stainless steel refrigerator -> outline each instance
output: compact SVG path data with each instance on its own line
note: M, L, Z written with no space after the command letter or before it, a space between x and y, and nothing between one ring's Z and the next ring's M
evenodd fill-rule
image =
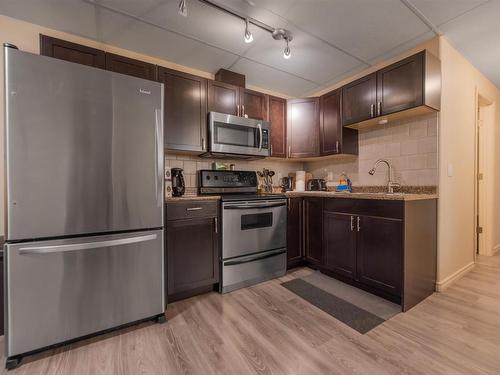
M5 231L6 355L13 363L23 355L46 347L147 318L161 317L164 312L163 169L163 84L20 51L5 47L5 104L6 226Z

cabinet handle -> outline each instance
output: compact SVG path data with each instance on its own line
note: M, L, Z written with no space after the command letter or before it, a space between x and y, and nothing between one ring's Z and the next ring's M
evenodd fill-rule
M375 106L376 105L372 104L370 106L370 116L373 117L374 117L374 110Z
M291 147L289 144L288 149L288 158L292 157L291 156Z
M339 153L339 141L336 141L336 153Z
M351 231L354 231L354 216L350 216L350 227Z
M382 103L379 101L377 104L377 116L380 116L381 114L381 107Z
M272 157L273 153L273 147L271 143L270 148L270 154Z
M202 138L202 150L205 150L206 148L205 140L206 139Z
M185 211L196 211L201 210L204 208L202 207L190 207L185 209L187 210Z
M242 117L246 116L245 115L245 106L244 105L240 106L242 107Z
M240 106L238 103L237 108L237 116L240 116Z
M215 233L218 233L218 218L216 217L214 217L214 221Z
M360 227L360 218L358 215L357 220L357 232L359 232L361 228Z

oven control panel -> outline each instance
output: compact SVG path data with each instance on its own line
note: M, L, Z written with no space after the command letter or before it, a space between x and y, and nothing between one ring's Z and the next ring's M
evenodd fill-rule
M232 188L257 188L258 182L256 172L252 171L227 171L205 170L201 170L199 173L199 188L226 188L229 190Z

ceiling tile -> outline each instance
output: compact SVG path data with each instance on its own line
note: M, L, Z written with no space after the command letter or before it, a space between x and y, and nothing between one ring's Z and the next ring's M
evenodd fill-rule
M492 1L469 12L444 25L442 29L450 42L456 48L474 65L500 88L500 50L499 46L500 34L500 29L498 20L500 19L500 2L496 1Z
M488 1L489 0L416 0L410 0L410 2L430 20L435 26L439 26L444 23Z
M246 80L248 84L268 89L274 91L287 94L291 96L299 96L306 92L314 89L318 85L281 71L242 58L230 69L236 72L246 75Z
M230 65L236 60L237 55L215 48L211 47L199 42L165 30L161 28L140 21L132 20L128 17L116 13L101 9L99 13L98 23L101 31L102 40L106 43L137 52L171 61L175 63L202 70L209 72L214 73L221 67L225 67Z
M91 4L77 0L0 0L0 13L12 17L54 29L93 39L96 39L95 6Z
M314 2L303 0L298 2L283 16L303 29L323 39L364 60L368 60L373 58L429 30L425 24L399 0L370 1L364 0L335 0Z
M283 56L285 45L284 41L275 41L269 33L266 38L252 46L245 55L252 60L266 64L317 83L323 82L354 68L356 66L361 65L359 61L319 40L304 33L294 33L294 37L290 44L292 56L290 59L284 59Z

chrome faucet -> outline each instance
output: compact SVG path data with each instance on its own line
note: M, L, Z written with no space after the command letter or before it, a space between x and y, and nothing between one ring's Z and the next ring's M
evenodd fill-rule
M388 178L387 187L389 195L394 193L394 187L400 187L401 185L393 180L393 172L391 164L385 159L380 159L375 162L375 163L372 169L368 172L370 175L374 175L378 166L380 163L384 163L387 165L388 169Z

